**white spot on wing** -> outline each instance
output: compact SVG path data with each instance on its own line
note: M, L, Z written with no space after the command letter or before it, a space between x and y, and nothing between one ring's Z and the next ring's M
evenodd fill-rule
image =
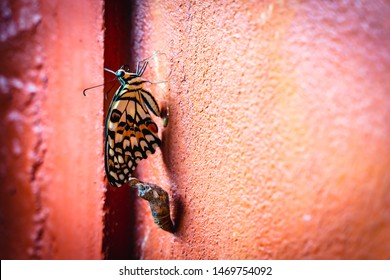
M116 180L118 180L118 177L116 173L112 171L110 171L110 175Z
M130 141L127 139L126 138L123 142L123 149L126 150L126 148L130 146Z

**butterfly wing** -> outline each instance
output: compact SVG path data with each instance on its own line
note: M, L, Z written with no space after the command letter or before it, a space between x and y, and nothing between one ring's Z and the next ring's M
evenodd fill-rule
M151 94L139 84L137 88L132 84L125 84L120 87L116 93L110 106L106 121L105 166L107 176L111 185L119 187L125 184L140 160L147 158L148 155L155 152L157 147L161 145L161 141L158 136L158 128L156 124L152 119L147 108L151 109L153 113L160 113L156 102Z

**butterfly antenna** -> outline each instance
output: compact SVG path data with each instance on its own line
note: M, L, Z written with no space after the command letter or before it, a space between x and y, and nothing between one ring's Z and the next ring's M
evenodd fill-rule
M98 85L87 88L83 90L83 95L86 96L86 91L90 90L94 88L101 87L99 86L103 86L106 84L104 83L99 85Z
M145 81L151 84L160 84L167 83L170 81L166 80L164 81L159 81L157 82Z
M104 68L104 70L113 74L116 75L116 73L114 71L107 68Z
M86 91L99 87L103 86L107 84L111 83L117 79L115 77L114 79L108 82L98 85L90 87L87 88L83 90L83 95L86 96ZM109 89L111 90L114 85Z
M108 97L108 93L111 92L112 88L116 85L114 83L110 88L105 94L105 98L107 101Z

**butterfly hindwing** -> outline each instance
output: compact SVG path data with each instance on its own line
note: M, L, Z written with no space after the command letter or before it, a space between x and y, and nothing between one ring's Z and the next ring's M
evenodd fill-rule
M158 127L149 114L148 107L155 115L160 116L160 112L157 103L152 95L142 86L146 81L140 77L130 73L125 72L129 77L119 78L122 85L115 94L107 116L106 123L105 163L106 173L110 184L114 186L119 187L126 183L130 176L134 171L139 161L154 153L157 147L161 145L161 141L158 136Z

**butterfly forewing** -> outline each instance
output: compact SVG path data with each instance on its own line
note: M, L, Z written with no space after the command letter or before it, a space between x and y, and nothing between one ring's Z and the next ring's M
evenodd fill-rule
M105 167L107 176L111 185L119 187L126 183L132 173L140 160L147 158L148 155L155 152L157 147L161 145L161 141L158 136L158 127L149 114L148 107L155 115L160 116L160 111L157 103L149 91L143 86L147 81L137 75L137 74L125 72L124 76L118 77L121 85L114 96L106 119L105 136Z

